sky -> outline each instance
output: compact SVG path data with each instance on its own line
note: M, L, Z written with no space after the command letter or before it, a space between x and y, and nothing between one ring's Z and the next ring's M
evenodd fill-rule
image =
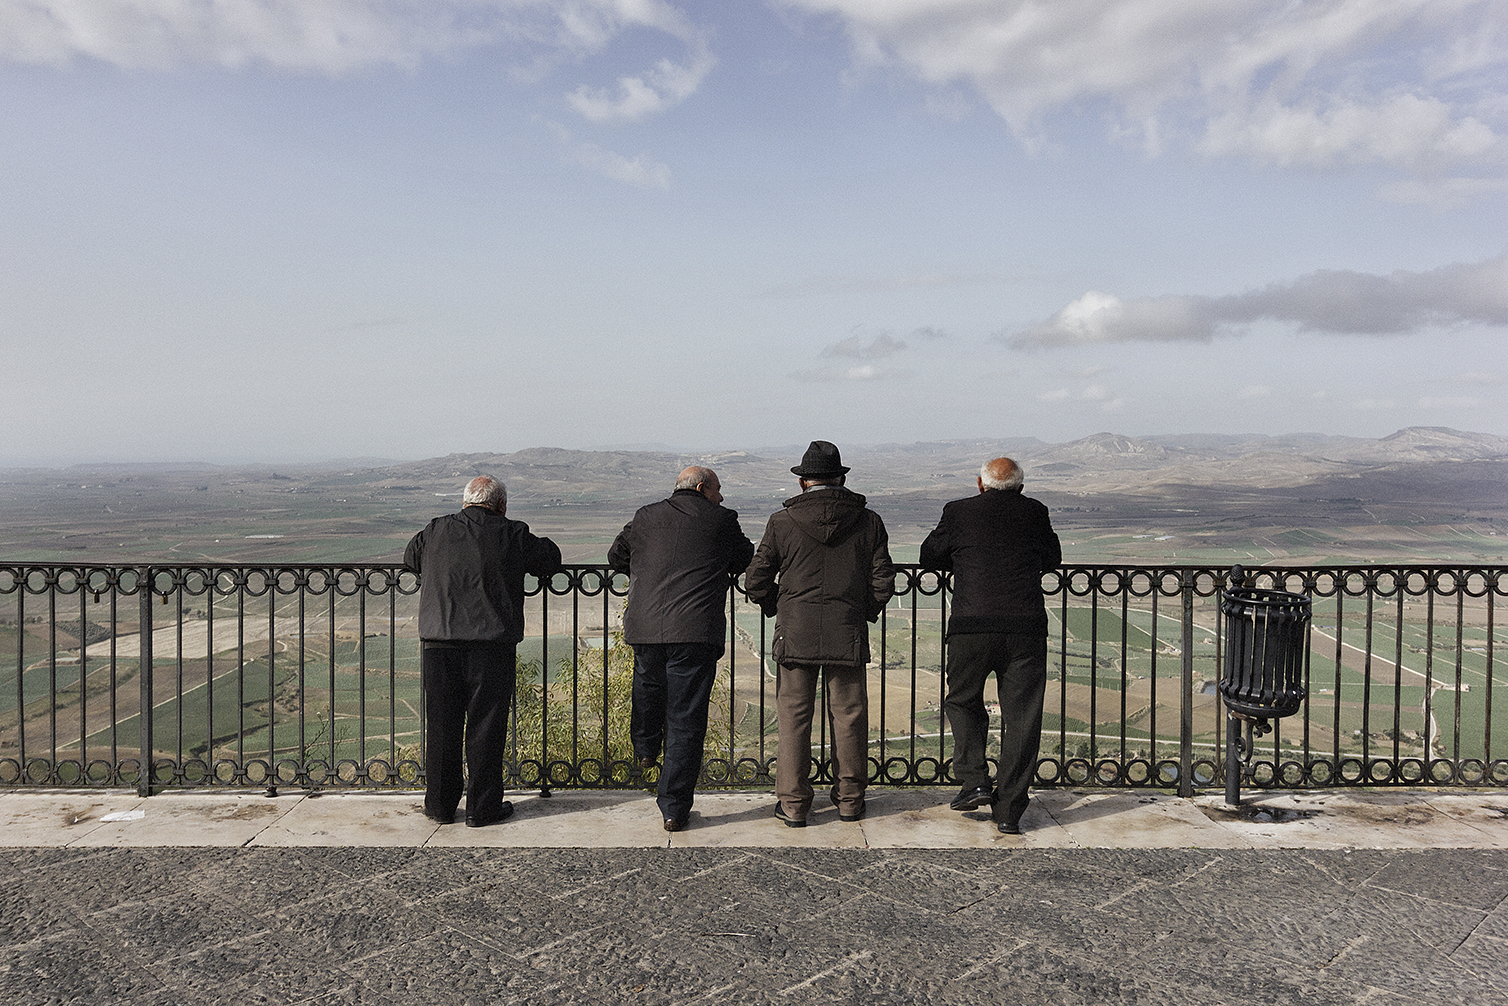
M0 369L6 376L0 466L99 461L303 461L363 457L402 459L532 447L736 450L825 439L851 445L993 437L1314 432L1370 437L1426 425L1508 436L1508 0L698 0L0 0Z

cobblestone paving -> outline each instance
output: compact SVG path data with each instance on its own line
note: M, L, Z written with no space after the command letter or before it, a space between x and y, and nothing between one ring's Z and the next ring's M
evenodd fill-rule
M0 1004L27 1004L539 1004L825 1003L861 1006L973 1002L1079 1004L1508 1004L1508 851L1472 849L1382 850L1077 849L889 850L844 849L0 848Z

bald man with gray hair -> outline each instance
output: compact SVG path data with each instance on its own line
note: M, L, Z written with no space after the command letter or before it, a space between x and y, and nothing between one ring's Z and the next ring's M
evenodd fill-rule
M676 832L687 826L703 761L709 701L727 633L726 606L733 575L745 569L755 547L743 533L735 511L722 506L721 482L711 468L692 464L679 473L670 498L640 508L610 546L608 564L629 575L629 591L623 626L625 639L635 651L630 733L639 769L652 769L663 749L664 759L658 778L658 803L665 831Z
M944 705L954 738L953 774L963 787L949 806L963 812L991 805L993 820L1001 833L1019 834L1038 755L1045 692L1047 620L1041 578L1062 562L1061 547L1044 504L1022 495L1023 471L1013 459L1001 457L984 462L977 478L978 494L945 505L940 522L921 546L920 563L925 568L951 572L951 607L946 637L947 692ZM998 774L992 788L986 755L989 718L983 699L986 682L994 674L1001 708L1002 735Z

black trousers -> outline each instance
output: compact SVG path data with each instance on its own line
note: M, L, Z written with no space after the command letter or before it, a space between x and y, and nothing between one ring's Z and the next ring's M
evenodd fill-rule
M947 642L947 690L944 707L954 736L953 774L963 787L970 789L990 784L986 747L989 718L984 701L985 684L991 673L996 677L1002 723L1001 753L995 787L994 819L1001 823L1018 823L1028 803L1028 789L1034 777L1038 758L1045 691L1047 642L1045 633L977 633L949 635Z
M425 746L426 810L441 817L453 815L464 791L467 818L485 820L498 816L503 800L503 766L509 708L516 685L516 645L511 643L448 643L436 646L426 642L422 648L421 669L425 701L426 742ZM463 748L466 768L465 779L462 770Z
M721 643L680 643L676 644L634 644L635 664L632 695L631 736L636 758L657 758L663 742L664 755L658 782L658 805L665 820L684 821L691 810L695 785L702 770L710 700L719 658L725 649Z

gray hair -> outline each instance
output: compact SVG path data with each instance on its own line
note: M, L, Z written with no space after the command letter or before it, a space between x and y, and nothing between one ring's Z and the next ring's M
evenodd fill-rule
M692 465L684 469L677 478L674 489L679 490L687 489L694 490L701 484L709 482L715 479L716 475L710 468Z
M474 478L466 485L463 495L463 505L481 505L500 510L506 510L507 492L503 482L489 475L481 475Z
M984 486L991 489L1010 490L1020 489L1024 481L1024 472L1018 463L1007 457L999 457L986 462L980 467L979 478Z

